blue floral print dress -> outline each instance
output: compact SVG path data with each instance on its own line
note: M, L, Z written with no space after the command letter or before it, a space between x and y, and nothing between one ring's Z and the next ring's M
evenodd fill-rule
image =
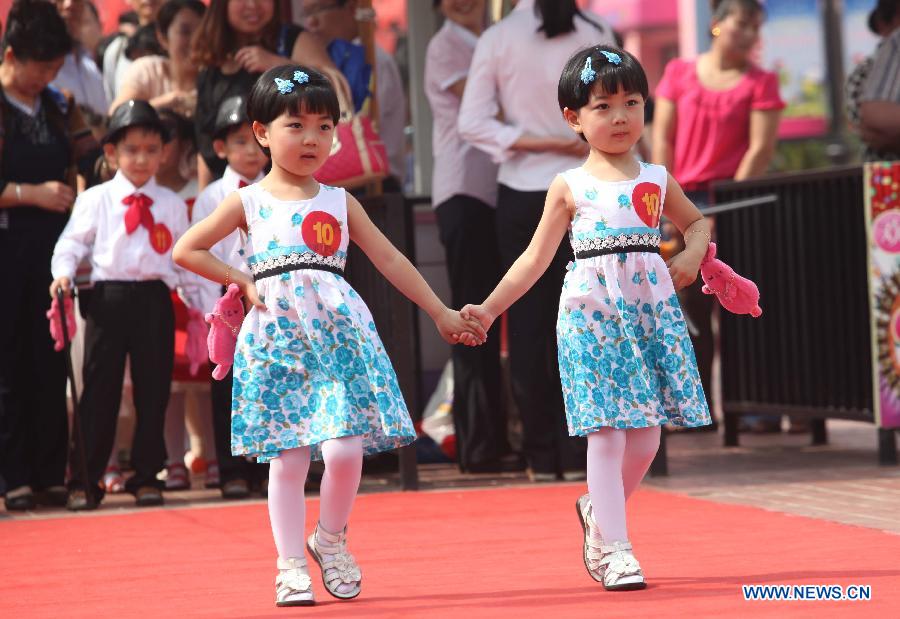
M604 427L627 429L670 424L689 427L710 424L710 417L685 320L666 265L659 253L659 220L665 200L667 173L664 167L642 163L638 178L620 182L601 181L579 166L562 174L574 198L576 209L568 234L576 257L565 277L557 321L558 355L569 433L580 437Z
M310 445L313 460L321 458L321 443L331 438L362 435L366 454L392 449L414 441L415 433L392 366L366 304L342 276L349 240L345 190L322 185L315 198L299 201L280 201L255 183L239 190L248 227L247 262L267 311L251 308L240 329L233 366L232 453L255 456L261 462L269 461L287 449Z

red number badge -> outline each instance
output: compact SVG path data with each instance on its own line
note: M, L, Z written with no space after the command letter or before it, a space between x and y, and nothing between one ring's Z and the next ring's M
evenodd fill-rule
M326 257L333 255L341 245L341 227L335 217L328 213L321 211L315 211L310 213L304 218L301 229L302 236L305 243L313 252Z
M164 254L171 248L173 241L172 235L168 228L163 223L156 223L149 232L150 242L153 249L160 254Z
M653 183L645 182L635 186L632 196L632 203L635 210L639 217L648 227L655 228L659 225L661 206L661 191L659 186Z

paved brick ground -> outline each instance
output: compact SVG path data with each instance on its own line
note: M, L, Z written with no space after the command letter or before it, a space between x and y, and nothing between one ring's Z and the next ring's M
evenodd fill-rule
M751 505L771 510L813 517L900 533L900 467L877 465L877 435L872 425L837 420L828 422L830 445L810 447L808 435L743 435L739 448L723 448L720 437L711 434L669 435L670 474L667 478L648 478L648 485L660 489L723 502Z
M828 425L830 445L810 447L808 435L743 435L741 448L721 447L721 437L712 433L668 434L669 477L647 478L646 485L657 489L723 502L750 505L766 509L868 527L900 534L900 466L882 467L877 464L877 441L875 429L871 425L832 420ZM420 469L421 490L425 491L442 489L524 484L529 483L523 474L491 475L462 475L451 465L422 465ZM89 517L96 514L129 511L134 508L130 496L109 496L101 510L87 514L71 514L62 510L41 509L32 513L13 515L0 511L0 518ZM166 494L168 507L221 505L218 490L197 489L185 492ZM399 480L396 474L371 474L364 477L362 492L375 492L398 489Z

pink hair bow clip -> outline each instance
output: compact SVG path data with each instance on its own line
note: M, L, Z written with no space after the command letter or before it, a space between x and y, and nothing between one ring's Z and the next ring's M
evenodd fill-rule
M716 251L716 243L709 243L706 255L701 263L700 270L704 284L702 288L702 293L715 295L725 309L736 314L749 314L754 317L758 317L763 313L759 303L760 294L758 288L754 282L737 274L731 267L715 257Z

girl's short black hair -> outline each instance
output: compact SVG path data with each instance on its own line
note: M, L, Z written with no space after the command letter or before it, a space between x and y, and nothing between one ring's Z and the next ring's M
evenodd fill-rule
M6 29L2 46L4 50L8 47L12 47L16 58L20 61L32 61L43 62L59 60L73 50L74 44L65 22L54 5L49 2L34 0L17 0L9 10Z
M282 65L268 70L259 77L252 88L247 101L247 113L249 120L268 124L286 112L299 114L303 111L314 114L322 114L330 116L334 123L338 122L341 113L337 95L330 81L321 73L313 69L299 65ZM295 72L304 72L309 80L301 84L293 80ZM292 85L289 92L281 92L277 84L276 79Z
M621 88L626 92L640 93L645 100L649 97L649 87L645 72L635 57L626 51L606 45L599 45L576 52L567 62L561 74L558 86L558 101L560 109L578 110L588 104L592 90L598 83L605 93L615 93ZM587 85L581 77L589 57L594 76ZM610 62L602 52L618 55L621 61L617 64Z

